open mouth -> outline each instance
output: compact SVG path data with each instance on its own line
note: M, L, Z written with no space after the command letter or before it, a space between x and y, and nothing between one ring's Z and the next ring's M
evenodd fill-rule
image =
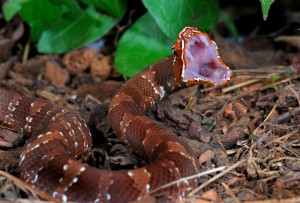
M217 85L223 84L227 82L230 78L232 73L230 69L224 64L219 54L218 49L215 43L209 40L203 35L193 35L189 40L186 46L185 53L185 66L182 71L181 76L184 81L195 80L201 82L208 82Z

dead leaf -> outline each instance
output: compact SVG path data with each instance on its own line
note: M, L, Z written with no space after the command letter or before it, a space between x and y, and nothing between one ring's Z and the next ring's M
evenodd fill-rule
M105 56L103 57L98 57L94 60L91 63L91 74L94 76L99 77L104 80L108 78L111 71L110 58L110 57Z
M300 48L300 36L287 36L283 35L281 36L280 36L274 39L275 42L284 42L294 46Z
M72 74L76 75L83 72L88 69L88 68L90 65L92 60L97 56L97 52L96 52L92 50L76 50L67 54L63 57L63 62L66 66L66 69Z
M199 160L200 164L201 164L207 161L208 160L212 159L214 155L214 152L210 150L208 150L202 154L199 158Z
M51 101L56 101L60 99L61 97L55 94L54 94L47 90L37 90L36 93L36 95L40 97L41 98Z
M237 124L238 124L239 119L244 115L246 114L248 109L247 108L246 106L237 101L234 104L236 105L233 105L233 103L229 103L226 107L226 108L224 112L224 116L226 117L230 116L234 119L234 123Z
M55 87L60 88L65 88L65 85L69 78L69 74L66 70L61 68L58 64L52 61L47 61L45 66L44 73L43 73L46 80L47 80L52 83Z
M23 35L24 31L24 26L23 22L19 19L14 19L13 21L7 22L5 26L0 28L0 61L4 61L8 59L10 57L12 48L18 39Z
M196 198L188 198L184 199L183 203L184 202L189 203L187 202L200 203L210 203L215 201L217 202L221 200L220 195L219 197L217 193L214 189L210 189L212 190L209 190L202 194L201 197L203 197L203 199L199 198L195 199Z

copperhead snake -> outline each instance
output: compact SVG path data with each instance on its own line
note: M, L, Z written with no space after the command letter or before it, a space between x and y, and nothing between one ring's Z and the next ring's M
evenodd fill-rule
M92 138L87 124L77 111L62 107L39 99L35 99L7 91L1 91L0 98L0 123L24 134L30 136L21 154L19 167L22 179L28 183L34 188L52 196L56 201L63 202L71 201L80 202L128 202L141 199L149 193L155 197L164 196L171 201L179 200L196 186L195 180L183 181L169 187L160 189L160 187L172 181L195 174L200 170L199 164L188 146L184 143L170 130L159 123L147 117L145 113L152 105L170 94L191 84L208 83L216 85L224 85L230 80L232 73L219 56L218 48L208 35L193 27L186 27L181 31L175 44L172 49L174 54L152 65L135 76L122 86L109 105L109 120L112 128L120 140L126 143L137 153L146 159L150 164L141 168L129 170L112 171L97 169L76 161L91 150Z

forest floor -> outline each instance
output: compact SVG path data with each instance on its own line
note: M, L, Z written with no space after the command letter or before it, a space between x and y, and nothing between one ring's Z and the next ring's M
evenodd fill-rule
M223 87L212 87L208 85L192 86L172 95L160 102L149 111L148 115L169 127L190 145L201 163L201 172L218 167L227 166L220 172L204 176L199 179L199 187L182 202L279 202L300 202L300 58L299 45L300 37L296 38L270 35L246 37L242 44L230 43L215 31L212 36L217 43L223 60L233 71L234 75L230 83ZM114 68L113 55L106 55L92 50L84 49L78 50L62 55L36 55L28 57L26 50L36 48L28 43L23 44L13 36L23 36L24 26L22 21L16 20L1 27L0 38L0 83L1 89L11 90L28 96L40 98L64 106L82 110L93 127L94 147L85 161L93 166L112 170L141 167L147 163L133 152L113 134L106 118L107 103L124 82L123 77ZM20 151L26 139L20 134L4 128L0 130L0 167L2 176L0 180L0 196L3 201L39 201L37 197L28 190L23 188L21 183L6 174L11 174L19 178L18 166ZM277 47L276 40L287 46L294 47L292 52ZM95 109L105 113L97 116L91 112Z

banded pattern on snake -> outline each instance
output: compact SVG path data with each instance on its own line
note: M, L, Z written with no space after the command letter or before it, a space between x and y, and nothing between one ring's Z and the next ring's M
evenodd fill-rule
M158 197L164 196L171 201L179 200L196 186L195 180L183 181L166 188L159 188L172 181L195 174L199 171L199 164L188 146L170 130L159 123L147 117L145 113L152 105L170 94L191 84L206 83L217 85L227 84L233 74L228 67L224 64L219 54L217 46L207 35L196 28L186 27L179 35L177 42L173 47L173 55L157 62L135 76L122 86L109 105L109 120L112 128L118 137L127 144L137 153L145 158L150 164L139 169L112 171L97 169L75 160L90 152L92 144L92 138L87 124L77 111L59 106L48 102L23 96L7 91L0 91L0 123L16 130L30 137L25 145L20 158L20 166L21 178L34 188L52 196L55 200L65 202L69 201L84 202L128 202L141 199L148 194Z

